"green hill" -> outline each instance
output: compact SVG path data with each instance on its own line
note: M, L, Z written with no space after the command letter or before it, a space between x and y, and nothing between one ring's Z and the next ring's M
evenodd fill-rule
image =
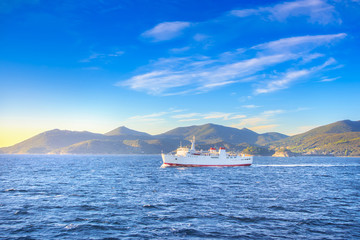
M286 147L294 152L305 154L347 156L360 156L360 146L359 142L360 134L360 121L356 121L344 120L312 129L312 130L269 144L276 147Z
M259 135L256 142L257 145L264 146L272 142L287 138L289 136L279 133L275 132L271 132L269 133L259 134Z
M286 145L288 149L294 152L311 155L324 155L347 156L360 156L360 132L349 132L347 133L327 133L305 138L298 144L292 144Z
M243 143L247 143L255 145L264 145L275 140L279 140L288 136L278 133L273 133L259 134L246 128L240 129L213 124L206 124L204 125L197 125L186 127L179 127L164 133L156 136L156 137L161 138L166 138L188 140L192 139L193 136L196 136L196 142L200 144L214 144L220 142L222 142L230 144L235 145Z
M55 154L146 154L158 154L162 151L166 152L170 152L178 147L179 142L175 140L160 140L156 139L148 140L120 140L104 139L102 140L98 139L96 140L90 140L78 143L62 148L56 150L51 152Z

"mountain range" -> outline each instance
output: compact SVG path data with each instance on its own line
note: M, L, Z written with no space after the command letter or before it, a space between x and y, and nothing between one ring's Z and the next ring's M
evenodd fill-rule
M0 148L0 153L7 154L158 154L162 152L169 152L175 150L180 144L189 146L192 136L196 136L197 149L207 149L211 147L225 147L230 151L240 152L247 148L252 147L264 149L274 149L285 148L291 151L301 154L311 154L349 156L360 156L360 121L355 121L345 120L316 128L304 133L289 137L283 134L274 132L259 134L246 128L240 129L213 124L196 125L192 126L176 128L158 135L154 135L129 129L124 126L115 129L104 134L91 133L86 131L82 132L56 129L44 132L17 144L9 147Z

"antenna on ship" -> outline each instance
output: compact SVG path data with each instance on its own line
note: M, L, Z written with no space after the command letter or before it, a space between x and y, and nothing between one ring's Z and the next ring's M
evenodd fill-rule
M195 151L195 136L193 136L193 138L191 142L192 143L191 147L191 151Z

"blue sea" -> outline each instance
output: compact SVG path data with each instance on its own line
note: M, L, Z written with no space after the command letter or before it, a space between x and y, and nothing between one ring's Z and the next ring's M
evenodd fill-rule
M160 168L162 162L159 155L82 156L46 155L0 155L0 239L360 239L360 158L312 157L279 158L267 157L255 157L252 167Z

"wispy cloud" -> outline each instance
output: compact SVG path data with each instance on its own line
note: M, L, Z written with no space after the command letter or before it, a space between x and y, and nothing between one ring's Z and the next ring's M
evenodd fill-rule
M327 68L329 66L333 65L337 63L335 59L331 58L327 59L323 64L309 68L310 69L294 70L288 71L287 73L280 75L282 74L271 76L272 79L267 81L262 82L255 90L255 94L259 94L268 93L288 88L297 81L301 79L303 79L320 71Z
M246 116L247 115L243 115L234 113L214 112L209 112L211 113L194 113L180 114L171 116L172 118L181 119L178 121L187 121L198 120L202 119L203 120L214 119L231 120L245 118Z
M171 53L183 53L187 51L192 47L188 46L184 46L186 47L177 48L173 48L169 50Z
M335 81L340 78L342 77L336 77L332 78L324 77L326 78L322 78L319 82L331 82Z
M232 125L232 127L240 128L244 128L245 127L250 129L254 131L261 130L267 130L272 129L278 126L279 125L272 123L275 121L275 117L280 114L286 113L288 111L281 109L277 109L273 110L267 110L257 115L247 118L242 119L239 123L235 124Z
M91 67L84 67L81 69L86 70L100 70L103 68L99 67L93 66Z
M207 57L196 57L165 59L160 59L149 67L151 71L146 73L137 75L123 82L119 82L117 86L127 86L134 90L145 91L150 94L157 95L177 95L187 93L197 93L206 92L214 88L239 82L248 81L247 77L268 67L291 60L298 58L296 54L274 54L276 55L262 56L228 63L223 61L221 58L211 59Z
M323 0L299 0L295 1L281 3L273 6L266 7L262 7L251 9L246 9L234 10L230 13L241 18L252 16L260 16L269 20L284 21L291 17L295 17L304 16L308 18L308 21L312 23L327 24L334 22L341 23L341 19L338 17L334 7Z
M154 113L146 115L138 115L128 118L131 120L137 120L144 119L148 120L149 119L158 117L162 116L166 114L168 114L168 112L156 112L158 113Z
M81 60L79 61L83 63L91 62L97 60L108 60L110 58L114 57L118 57L124 54L124 51L114 51L116 52L106 53L93 53L88 57Z
M152 41L156 42L170 40L179 36L182 34L183 30L191 26L191 22L175 21L173 22L166 22L160 23L151 29L146 31L140 35L142 36L142 37L151 39Z
M294 108L293 112L306 111L312 109L308 107L299 107L295 109Z
M263 112L262 114L266 116L273 116L279 114L281 114L285 112L285 110L278 109L276 110L268 110Z
M180 114L172 116L172 118L180 118L178 119L191 118L196 116L200 116L202 114L198 113L188 113L186 114Z
M170 109L167 111L157 112L149 114L143 115L139 115L133 116L127 119L133 121L135 120L138 121L149 121L164 120L158 117L162 117L166 115L177 113L182 111L184 110L176 109Z
M225 113L217 112L213 112L215 113L210 113L205 115L204 118L205 119L221 119L228 120L230 115L233 115L230 113Z
M260 107L261 106L253 105L244 105L241 107L251 109Z
M297 71L292 71L285 74L282 78L274 80L272 80L266 83L265 86L260 87L255 90L255 93L258 94L273 92L282 89L288 88L291 83L297 80L302 77L306 76L310 74L310 71L306 70L301 70Z
M313 60L324 56L323 54L310 52L317 47L327 45L337 40L346 37L345 33L308 36L302 36L280 39L260 44L241 51L226 52L213 57L203 56L193 56L178 58L161 58L145 67L145 71L117 84L117 86L125 86L138 91L143 91L153 95L175 95L207 92L213 89L243 82L258 81L265 78L260 72L270 69L274 70L278 66L288 63L289 66L295 65L308 64ZM255 94L268 93L287 88L298 79L304 78L314 72L319 71L328 65L331 65L335 60L330 58L323 65L313 66L309 68L299 69L290 69L283 73L275 71L277 73L266 77L269 80L260 82L255 90ZM243 60L244 52L248 51L248 54L254 54L255 49L255 56Z
M293 37L280 39L278 40L265 43L254 46L253 49L258 49L278 52L281 51L281 52L290 51L292 52L297 51L309 51L315 48L315 47L330 43L331 43L335 40L342 39L346 37L347 33L337 33L339 34L316 35L312 35ZM313 58L323 56L317 53L316 55L309 55Z

